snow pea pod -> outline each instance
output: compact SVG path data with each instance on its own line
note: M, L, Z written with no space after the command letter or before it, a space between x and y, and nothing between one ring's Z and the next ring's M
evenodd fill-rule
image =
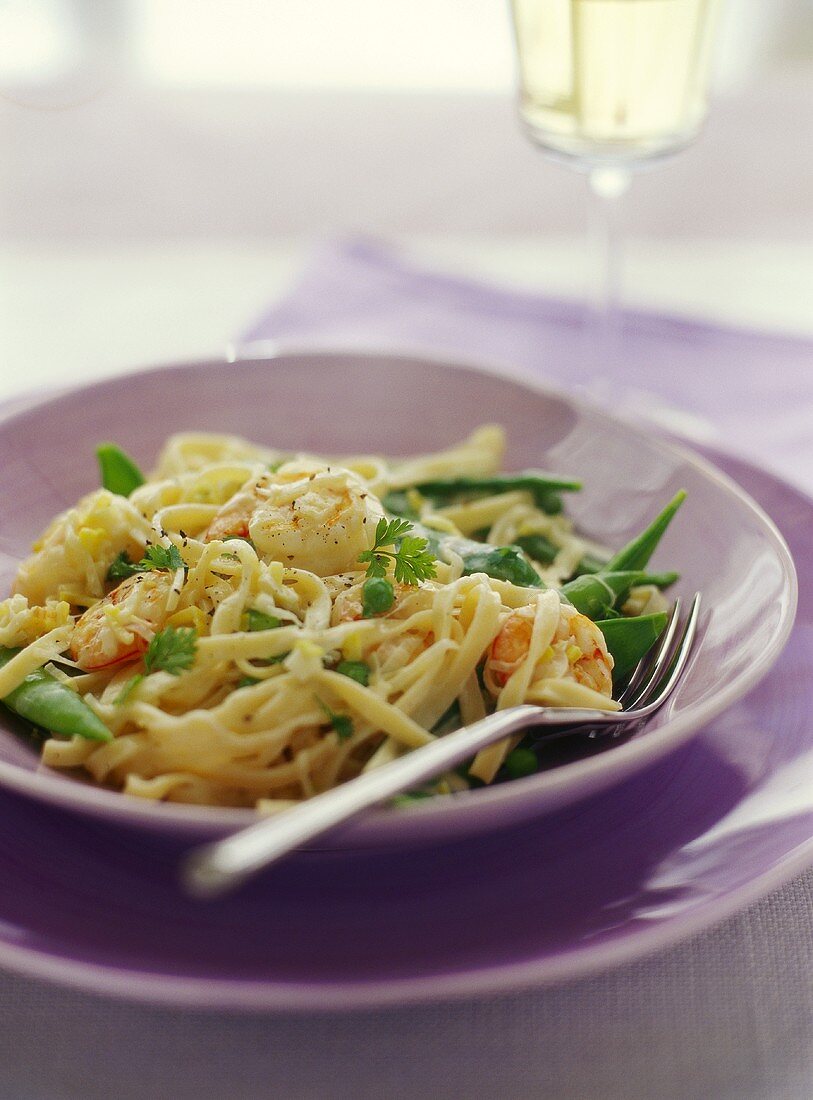
M418 522L413 522L411 534L427 539L428 550L440 560L446 560L445 551L451 551L463 558L463 576L481 572L496 579L504 580L523 587L547 588L519 547L513 545L500 547L458 536L450 536L429 528Z
M97 447L96 452L103 487L113 493L127 497L138 487L145 483L145 478L136 464L123 450L113 443L103 443Z
M645 568L673 517L685 499L687 493L681 489L666 507L644 531L624 547L608 561L604 567L607 571L641 570Z
M436 557L444 559L444 550L452 550L463 559L463 575L482 572L496 579L508 581L519 586L543 589L547 587L525 556L525 550L519 545L497 547L461 537L444 535L414 521L412 533L427 539L429 548ZM665 588L677 579L677 573L650 574L641 569L604 570L579 576L563 585L559 590L566 600L592 620L607 615L623 602L632 587L646 583Z
M607 559L601 558L591 553L586 553L579 562L573 575L575 577L599 572L607 568Z
M538 507L547 512L555 513L561 509L560 491L579 491L583 485L578 480L559 478L540 470L527 470L511 474L499 474L483 477L463 477L444 479L436 479L416 484L415 488L425 495L436 500L447 500L455 497L522 490L530 493Z
M481 544L477 550L471 549L464 550L455 545L452 547L459 552L463 560L463 575L467 576L476 573L483 573L495 579L507 581L518 586L544 589L546 586L535 570L525 558L521 549L515 546L495 547Z
M531 559L543 565L548 565L553 563L561 548L540 532L521 536L515 538L515 544L521 547ZM587 574L593 574L604 570L606 566L606 561L590 553L585 553L575 569L571 579Z
M51 732L98 741L111 741L112 733L80 696L41 668L29 674L20 685L2 699L3 704L19 716L30 722ZM8 662L21 650L17 649L0 648L0 668Z
M581 613L594 621L601 618L609 611L615 609L616 605L623 602L632 587L646 582L646 574L640 571L623 571L603 572L581 576L563 585L560 590L561 594Z
M515 539L515 544L521 547L530 558L543 565L548 565L553 563L561 548L544 535L540 533L520 536Z
M410 502L406 490L392 490L384 495L382 499L382 503L386 511L391 515L406 518L412 521L419 519L419 513Z
M614 658L613 679L616 683L624 680L651 648L665 628L668 618L666 612L627 618L621 617L597 621L596 626L602 631L608 650Z
M564 584L560 589L561 594L580 612L595 621L624 603L631 588L650 584L660 587L666 587L677 580L678 575L674 573L649 574L643 571L602 571L598 573L582 575Z

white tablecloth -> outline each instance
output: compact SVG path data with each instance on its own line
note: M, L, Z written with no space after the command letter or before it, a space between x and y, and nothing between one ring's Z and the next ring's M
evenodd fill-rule
M17 1100L142 1100L146 1098L255 1100L261 1096L284 1100L444 1100L553 1097L569 1100L620 1098L631 1100L809 1100L813 1078L813 874L808 874L725 924L649 960L564 987L471 1003L370 1012L348 1017L230 1017L141 1007L101 1000L5 975L0 986L0 1095Z

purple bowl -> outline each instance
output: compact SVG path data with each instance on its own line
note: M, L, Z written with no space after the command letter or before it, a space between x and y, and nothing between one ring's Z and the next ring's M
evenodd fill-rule
M771 520L743 490L706 460L649 432L540 384L466 366L402 355L322 352L301 352L231 363L210 360L137 373L70 392L8 416L0 422L0 590L7 590L17 565L50 518L98 484L93 450L100 439L114 439L149 468L166 436L182 429L236 433L272 446L338 454L368 452L407 454L446 446L486 420L504 424L508 432L507 469L538 466L582 479L585 489L568 500L569 512L587 536L618 546L638 532L680 487L689 497L653 559L653 568L678 568L683 576L674 591L687 597L700 589L705 600L698 647L676 692L642 731L625 742L573 759L551 753L550 768L532 777L403 810L373 810L320 842L320 847L389 847L450 840L516 824L596 793L648 766L692 737L705 724L757 684L777 658L792 628L797 596L796 575L788 548ZM0 725L0 784L46 802L125 824L197 838L216 836L252 821L253 811L150 803L93 786L42 767L36 751L7 725Z
M0 965L49 980L120 997L216 1010L345 1011L406 1002L477 996L569 979L629 960L693 934L786 881L813 861L813 725L813 592L802 589L798 617L784 657L761 684L680 748L602 793L510 828L426 849L301 853L230 896L203 904L182 893L176 869L189 840L176 832L155 835L77 814L25 797L0 791ZM718 461L776 515L798 561L808 573L813 559L813 501L767 473L725 455Z

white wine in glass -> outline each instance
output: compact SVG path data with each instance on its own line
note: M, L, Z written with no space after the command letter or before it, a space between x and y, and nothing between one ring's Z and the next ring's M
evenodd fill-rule
M607 355L617 338L616 304L619 276L618 243L612 226L616 200L628 189L633 168L656 162L688 144L697 134L706 115L713 37L721 0L511 0L518 61L520 119L529 138L547 153L587 173L595 200L595 235L602 254L602 278L597 306L597 334Z
M591 165L602 163L619 166L669 154L694 138L705 118L713 29L720 0L512 0L519 65L521 117L530 137L549 151Z

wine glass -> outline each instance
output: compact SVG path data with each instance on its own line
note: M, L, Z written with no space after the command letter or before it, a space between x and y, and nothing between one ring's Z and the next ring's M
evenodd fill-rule
M617 340L620 256L614 225L618 201L628 189L634 169L656 163L684 148L697 134L706 116L712 42L721 0L511 0L519 70L519 108L522 125L529 138L551 156L586 173L593 197L594 233L602 255L602 279L595 313L602 355L609 356Z

